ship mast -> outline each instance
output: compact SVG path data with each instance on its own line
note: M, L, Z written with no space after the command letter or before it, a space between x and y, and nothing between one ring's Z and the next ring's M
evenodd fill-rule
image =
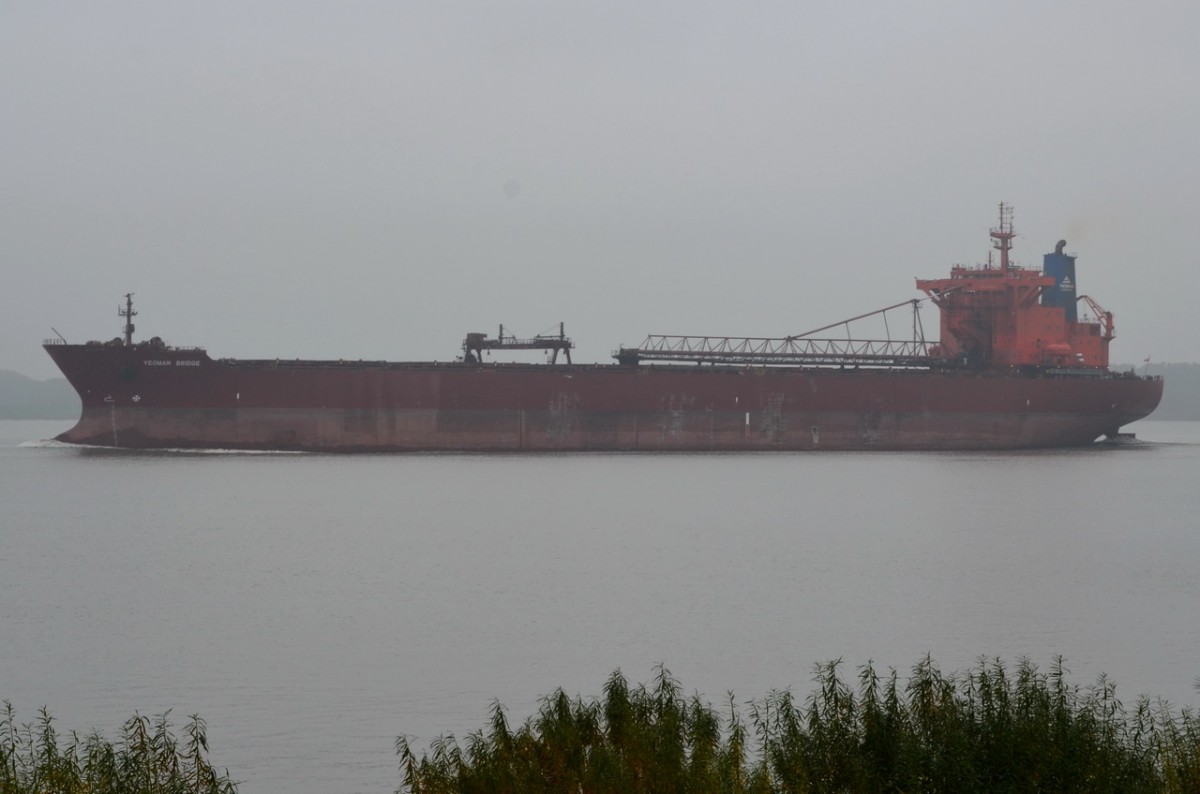
M990 229L990 235L993 240L993 248L1000 251L1001 263L1001 272L1007 274L1010 268L1009 255L1012 245L1012 240L1016 235L1013 229L1013 207L1002 202L999 205L1000 223L998 228Z
M132 345L132 335L135 327L131 319L138 314L132 307L132 292L125 295L126 301L126 305L124 309L118 307L118 315L126 319L126 323L124 327L125 340L124 343L127 347Z

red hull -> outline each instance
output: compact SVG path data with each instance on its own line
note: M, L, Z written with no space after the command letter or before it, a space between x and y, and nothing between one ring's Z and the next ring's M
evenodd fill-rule
M339 451L461 451L642 450L647 451L1004 449L1086 445L1153 411L1162 396L1162 380L1100 374L1065 376L953 372L675 366L422 364L211 360L200 350L92 344L45 346L82 398L83 414L75 427L58 437L65 442L127 448L210 448Z

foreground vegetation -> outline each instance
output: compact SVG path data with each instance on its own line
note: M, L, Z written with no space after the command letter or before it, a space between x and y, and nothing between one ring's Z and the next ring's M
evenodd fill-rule
M165 714L153 721L137 714L125 723L122 741L115 746L94 733L81 740L73 731L61 744L50 715L43 709L36 724L17 724L11 704L6 701L0 716L0 794L231 794L237 790L226 774L219 776L209 762L205 722L193 715L183 729L182 745L175 736Z
M1086 690L1066 682L1061 660L1046 674L1024 660L1011 673L1000 661L982 662L963 675L944 675L927 659L916 665L903 685L893 670L883 677L870 664L859 670L855 689L841 679L836 662L818 667L815 691L801 704L786 690L749 704L743 717L733 698L720 709L682 693L679 683L663 668L652 685L632 688L618 670L608 679L601 699L570 698L561 690L545 698L538 713L514 731L499 703L493 705L490 724L459 743L453 736L440 738L419 759L404 736L397 740L404 791L420 794L464 792L1200 792L1200 718L1187 709L1175 714L1167 704L1140 698L1130 711L1116 698L1114 685L1104 677Z
M439 739L418 757L406 738L397 739L403 793L432 794L455 792L680 792L697 793L841 792L1200 792L1200 715L1142 698L1126 709L1107 677L1086 688L1068 683L1061 660L1044 673L1025 660L1009 671L1001 661L982 661L965 673L945 675L927 657L902 681L894 670L882 675L868 664L847 684L836 661L817 667L814 690L801 703L785 690L739 707L732 694L720 708L685 694L667 670L660 668L652 684L631 686L618 670L608 680L599 699L571 698L560 689L544 699L538 713L513 729L501 705L494 703L489 724L460 743L452 736ZM235 794L235 783L210 765L204 722L193 715L176 738L165 715L153 720L135 714L115 746L98 735L60 737L44 709L34 724L18 724L7 701L0 713L0 794Z

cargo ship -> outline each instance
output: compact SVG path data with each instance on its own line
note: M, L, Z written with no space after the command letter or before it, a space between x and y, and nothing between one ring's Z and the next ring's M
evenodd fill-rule
M211 358L203 348L170 346L158 338L134 342L132 293L118 311L125 321L123 338L71 345L59 336L44 347L79 394L83 409L77 424L57 438L66 443L123 448L289 450L330 452L405 451L532 451L975 450L1081 446L1119 436L1122 427L1151 413L1162 398L1162 379L1109 370L1109 347L1114 335L1113 315L1087 296L1076 296L1075 258L1061 241L1039 269L1011 264L1012 209L1003 203L986 264L953 267L948 277L916 280L921 297L793 336L770 338L649 335L638 347L617 349L612 364L572 363L573 344L560 324L558 333L525 338L469 332L452 363ZM857 338L848 330L872 316L891 329L897 312L912 313L911 333ZM926 341L919 309L929 303L940 312L939 339ZM542 363L491 363L489 356L519 350L541 351Z

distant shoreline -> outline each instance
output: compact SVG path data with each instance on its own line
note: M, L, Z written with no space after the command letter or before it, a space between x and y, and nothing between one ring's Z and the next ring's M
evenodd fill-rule
M80 414L80 400L66 379L61 377L44 380L36 380L13 371L0 369L0 419L77 419ZM1149 373L1163 377L1167 381L1162 402L1149 419L1159 421L1200 421L1200 363L1150 363ZM1132 370L1142 373L1145 367L1119 363L1111 368L1116 372Z
M11 370L0 370L0 419L25 419L72 420L79 418L81 407L80 399L66 379L61 377L38 381Z

